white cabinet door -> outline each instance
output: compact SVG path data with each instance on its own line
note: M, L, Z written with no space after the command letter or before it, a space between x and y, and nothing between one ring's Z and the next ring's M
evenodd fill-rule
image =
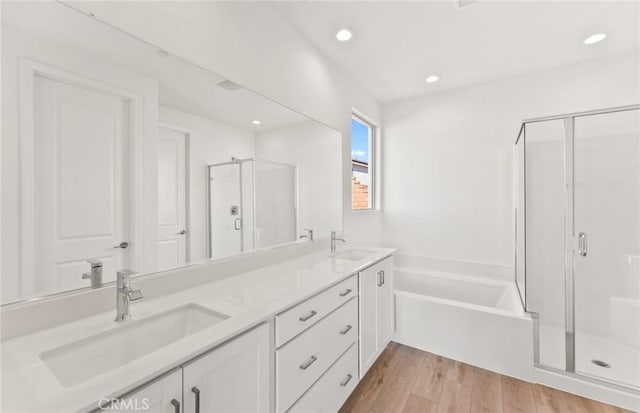
M359 312L360 342L360 377L363 377L375 360L377 356L377 302L377 266L373 266L363 270L358 274L359 282Z
M182 370L178 369L169 375L146 386L132 394L114 402L106 411L114 411L131 413L143 411L149 413L178 413L182 412Z
M270 345L268 325L265 324L250 331L194 361L184 367L184 413L239 412L268 412L271 404L270 397Z
M393 258L389 257L376 266L378 276L381 280L377 285L377 306L376 310L377 316L377 348L380 353L385 348L389 341L393 332L394 311L393 300L393 289L392 285L393 281Z
M391 257L363 270L359 273L360 347L360 377L363 377L388 343L393 332L393 292L392 281L393 261Z

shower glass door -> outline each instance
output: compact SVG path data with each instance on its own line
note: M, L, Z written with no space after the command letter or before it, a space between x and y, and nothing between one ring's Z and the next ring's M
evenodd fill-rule
M573 235L575 372L581 374L591 376L629 387L640 387L640 255L640 109L574 117L573 122L574 133L573 170Z
M243 251L243 226L242 167L240 162L232 162L228 163L209 166L209 258L216 259L237 255Z

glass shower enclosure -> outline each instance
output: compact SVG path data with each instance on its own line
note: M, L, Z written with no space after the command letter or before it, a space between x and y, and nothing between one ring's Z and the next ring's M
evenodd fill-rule
M254 158L242 159L233 158L230 162L207 165L208 181L208 254L210 259L218 259L297 240L297 166Z
M515 279L525 310L533 315L535 328L535 363L538 367L574 374L586 379L637 390L640 385L640 105L628 106L527 120L523 122L515 146Z

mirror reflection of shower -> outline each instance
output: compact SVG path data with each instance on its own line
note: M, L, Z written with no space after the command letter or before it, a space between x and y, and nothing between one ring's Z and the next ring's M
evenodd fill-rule
M234 157L227 162L208 165L208 211L209 223L208 228L209 258L216 259L233 256L245 252L295 241L298 237L297 194L297 166L256 158L239 159Z

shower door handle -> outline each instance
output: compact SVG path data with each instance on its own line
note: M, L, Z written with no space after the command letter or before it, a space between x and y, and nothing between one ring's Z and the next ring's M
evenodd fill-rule
M585 257L587 256L587 237L586 233L582 232L580 232L578 238L578 252L580 256Z
M242 228L242 219L240 218L236 218L234 222L234 229L237 230L241 230Z

